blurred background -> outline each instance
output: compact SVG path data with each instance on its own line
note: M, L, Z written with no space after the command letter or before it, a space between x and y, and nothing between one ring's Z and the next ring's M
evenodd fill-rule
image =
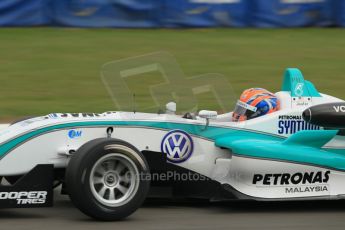
M9 121L23 116L48 114L54 112L102 112L116 109L100 78L100 70L102 65L107 62L159 51L172 53L187 77L208 73L220 73L227 77L238 96L245 88L262 87L279 92L284 71L288 67L298 67L303 71L305 78L313 82L321 92L345 98L343 87L345 82L345 30L345 0L0 0L0 122ZM146 85L161 83L162 77L154 74L142 80L128 82L129 87L135 91L138 97L150 100ZM201 95L201 105L206 109L214 109L212 95Z

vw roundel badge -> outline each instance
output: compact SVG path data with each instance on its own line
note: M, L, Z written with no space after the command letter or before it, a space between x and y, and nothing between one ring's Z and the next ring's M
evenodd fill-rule
M167 154L167 159L169 162L176 163L181 163L187 160L192 155L193 151L193 141L190 135L187 133L181 130L172 130L165 135L161 143L161 152Z

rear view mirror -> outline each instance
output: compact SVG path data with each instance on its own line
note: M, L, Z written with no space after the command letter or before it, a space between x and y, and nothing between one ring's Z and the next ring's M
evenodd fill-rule
M217 118L218 115L217 111L201 110L198 114L199 117L206 119L213 119Z
M206 130L209 125L209 120L212 119L216 119L218 115L217 111L201 110L198 114L199 117L206 119L206 124L204 130Z

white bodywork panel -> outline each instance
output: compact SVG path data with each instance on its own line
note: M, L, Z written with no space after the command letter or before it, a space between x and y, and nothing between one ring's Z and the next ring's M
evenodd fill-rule
M308 197L337 196L345 194L345 185L344 187L345 172L341 172L328 169L305 165L283 162L273 162L269 160L256 159L234 156L231 161L229 174L221 183L229 184L238 191L249 196L263 198L278 199L282 197L288 198L297 197L303 198ZM299 176L295 174L314 173L313 180L319 171L323 178L324 179L326 173L329 174L329 179L321 182L293 184L290 179L288 183L281 183L281 174L287 174L291 176L296 175L297 180ZM263 185L263 180L258 181L255 185L253 182L254 174L268 175L267 185ZM275 182L274 174L276 174L277 178ZM255 168L255 170L247 170Z

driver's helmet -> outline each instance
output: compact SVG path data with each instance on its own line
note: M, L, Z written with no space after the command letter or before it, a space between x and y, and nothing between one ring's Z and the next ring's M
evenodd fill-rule
M280 107L279 101L276 95L264 89L260 88L252 88L244 91L241 96L237 103L234 111L232 117L232 121L236 122L249 120L255 118L278 111Z

